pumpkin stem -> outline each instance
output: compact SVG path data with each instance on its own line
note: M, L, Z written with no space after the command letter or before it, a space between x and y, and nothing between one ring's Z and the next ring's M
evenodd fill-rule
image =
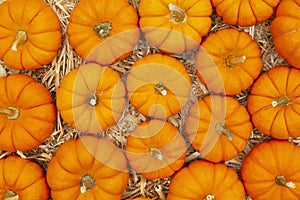
M96 33L100 38L104 38L108 36L109 36L110 32L112 29L111 23L109 22L103 22L99 24L94 26L93 28Z
M94 105L95 107L98 103L98 98L96 94L93 94L89 97L88 104L93 107Z
M166 96L167 95L167 91L163 83L161 82L160 82L156 84L155 87L155 92L158 94L162 94L160 95Z
M215 127L215 129L220 135L223 134L227 135L229 140L231 141L233 140L232 136L233 137L231 132L226 126L224 123L217 123Z
M155 148L150 148L150 152L149 152L152 157L158 160L163 160L163 155L161 151L159 149Z
M215 196L208 194L210 195L208 195L203 199L206 200L216 200Z
M236 56L231 55L227 57L225 61L227 66L230 67L234 67L234 66L245 62L246 58L246 56L245 55L236 57Z
M3 195L3 199L6 200L19 200L19 195L17 195L14 191L10 190L7 190Z
M80 180L80 192L83 193L87 192L89 190L93 189L93 188L95 185L95 181L93 177L91 175L87 174L83 176Z
M22 44L25 44L27 40L27 32L24 30L18 30L16 34L14 43L12 44L11 49L13 51L17 51L17 47Z
M282 106L286 106L291 102L290 98L286 96L284 96L280 97L280 98L276 100L271 102L272 106L273 107Z
M296 187L295 183L291 182L287 182L285 176L283 175L279 175L277 176L276 176L275 180L276 184L281 185L279 186L284 186L292 189L296 188Z
M184 10L178 6L171 3L168 5L170 12L171 10L171 14L169 16L171 22L176 23L185 22L187 20L187 16Z
M14 107L10 107L6 108L0 108L0 114L5 114L9 120L14 120L18 118L20 113L18 109Z

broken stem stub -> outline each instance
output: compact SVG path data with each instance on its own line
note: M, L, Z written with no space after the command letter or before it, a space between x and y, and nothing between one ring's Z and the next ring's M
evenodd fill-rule
M167 6L169 6L169 9L171 12L169 16L170 17L170 21L172 21L174 23L178 23L185 22L187 20L187 16L185 11L181 8L178 6L171 3Z
M19 195L17 195L14 191L10 190L8 190L2 195L4 196L2 196L4 200L19 200Z
M102 22L98 24L93 27L93 28L96 33L100 38L104 38L110 35L110 31L112 30L112 26L110 22Z
M275 181L277 185L284 186L292 189L296 188L296 187L295 183L291 182L292 181L288 182L287 181L284 175L278 175L277 177L276 175Z
M241 56L235 56L231 55L227 57L225 61L227 66L229 67L233 67L237 65L245 62L246 58L246 56L245 55Z
M291 99L290 98L286 96L283 96L278 99L271 102L272 106L273 107L282 106L286 106L291 103Z
M95 185L95 181L93 177L91 175L87 174L83 176L80 180L80 192L83 193L87 192L89 190L93 189Z
M155 87L155 91L158 95L159 94L163 96L166 96L167 95L167 91L166 88L162 82L160 82L156 84Z
M159 149L155 148L150 148L150 152L149 152L152 157L158 160L163 160L163 155L161 151Z

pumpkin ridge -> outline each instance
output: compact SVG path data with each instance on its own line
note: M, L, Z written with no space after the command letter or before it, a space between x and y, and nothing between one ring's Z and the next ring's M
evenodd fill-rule
M48 54L52 52L56 52L57 50L46 49L42 48L45 46L40 47L42 46L37 46L36 44L32 42L32 40L30 36L32 35L33 36L41 34L56 33L56 32L59 33L61 32L58 30L52 30L54 31L50 31L38 33L30 33L30 35L28 34L29 35L28 38L27 42L30 42L31 45L39 49L40 50L47 52Z
M43 6L42 4L39 10L38 9L34 16L32 16L32 17L28 22L27 24L31 24L32 22L36 17L43 9L47 8L47 5L44 4ZM24 11L27 4L25 2L24 9Z
M14 181L14 183L8 186L11 188L15 187L15 186L20 175L20 174L24 168L27 163L27 160L25 160L22 162L22 166L21 166L17 169L19 169L19 172L16 177L17 177ZM5 163L7 162L7 159L6 159L3 165L3 174L2 172L3 176L4 182L8 183L6 176L10 174L7 174L5 168L6 170L5 165L6 167ZM17 156L13 156L16 158L17 158ZM16 173L16 171L13 172Z
M266 73L266 75L268 78L272 83L272 84L276 90L277 90L278 94L274 94L273 99L274 97L274 96L280 94L278 95L282 95L278 87L277 88L277 83L273 80L269 73Z
M274 134L273 128L274 130L274 125L276 120L279 115L280 112L284 112L282 108L280 109L279 109L273 112L277 112L276 113L273 119L272 120L271 126L270 127L270 131L268 132L272 133L273 132ZM285 125L285 129L287 129L286 124Z
M22 124L18 126L21 126L19 127L26 131L29 136L34 140L39 143L40 143L44 140L41 141L38 139L28 130L26 125Z
M249 6L251 10L253 17L254 17L256 22L258 22L258 21L255 11L254 12L252 5L253 7L252 1L248 1L250 6Z
M28 48L28 45L24 45L23 48L26 48L28 53L29 53L31 57L34 61L40 65L44 65L38 61L33 55L30 50L30 48ZM21 63L23 67L23 56L21 56L21 61L22 59ZM29 42L31 43L29 44L32 44L34 46L30 41L26 41Z

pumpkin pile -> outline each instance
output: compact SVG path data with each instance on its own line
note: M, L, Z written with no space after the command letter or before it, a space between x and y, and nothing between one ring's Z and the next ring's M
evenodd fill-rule
M96 0L65 1L21 0L0 1L0 12L3 19L0 24L0 200L83 199L126 200L211 200L300 199L300 89L299 48L300 2L295 0L243 0L234 1L226 0L188 0L184 1L162 0L120 0L116 1Z

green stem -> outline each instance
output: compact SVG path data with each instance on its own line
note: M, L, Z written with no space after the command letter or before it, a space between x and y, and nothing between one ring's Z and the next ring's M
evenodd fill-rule
M271 102L272 106L273 107L282 106L286 106L291 102L290 98L286 96L284 96L280 97L280 98L276 100Z
M110 31L112 30L112 27L110 22L103 22L99 24L94 26L93 28L96 33L100 38L104 38L110 35Z
M223 134L227 136L229 137L227 138L231 141L233 140L231 131L228 129L224 123L217 123L215 127L215 129L220 135Z
M6 115L9 120L14 120L18 118L20 113L18 109L14 107L9 107L7 108L0 108L0 114L2 114Z
M276 176L275 180L276 184L281 185L279 186L284 186L292 189L296 188L296 185L292 182L287 182L287 181L284 175L280 175Z
M83 193L87 192L89 190L93 189L95 185L95 181L93 177L91 175L87 174L83 176L80 180L80 192Z

